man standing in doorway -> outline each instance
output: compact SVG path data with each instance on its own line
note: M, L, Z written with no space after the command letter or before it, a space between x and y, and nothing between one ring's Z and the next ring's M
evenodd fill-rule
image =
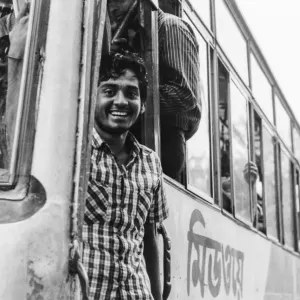
M123 52L102 57L95 115L95 126L93 132L91 164L83 230L83 262L87 270L90 281L90 299L141 299L146 300L161 299L161 295L158 252L156 237L156 224L162 222L168 215L163 185L162 171L159 158L153 151L139 144L129 131L145 108L144 103L146 98L147 88L146 70L142 59L136 55L129 52Z

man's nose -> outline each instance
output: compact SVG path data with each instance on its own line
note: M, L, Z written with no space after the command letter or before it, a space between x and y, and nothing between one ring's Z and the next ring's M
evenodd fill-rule
M114 99L115 104L122 105L127 105L128 103L127 99L122 91L120 91L116 94L115 101Z

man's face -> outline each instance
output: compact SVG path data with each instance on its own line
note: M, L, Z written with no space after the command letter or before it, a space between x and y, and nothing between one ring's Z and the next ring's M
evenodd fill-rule
M126 70L119 78L112 78L106 81L102 81L98 89L97 100L95 114L95 122L97 127L107 133L116 135L120 135L129 130L138 118L142 108L139 88L138 81L135 75L135 73L130 70Z
M133 4L134 0L108 0L108 11L110 19L112 30L114 32L123 20L125 16L132 4Z

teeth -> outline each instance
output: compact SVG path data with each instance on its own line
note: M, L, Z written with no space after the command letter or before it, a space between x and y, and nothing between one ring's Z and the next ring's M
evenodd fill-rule
M110 113L114 116L126 116L127 114L127 112L119 112L115 111Z

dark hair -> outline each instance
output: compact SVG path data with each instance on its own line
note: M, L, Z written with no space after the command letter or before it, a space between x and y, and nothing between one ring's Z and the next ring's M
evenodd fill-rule
M112 78L117 78L124 74L127 69L131 70L135 73L139 83L141 101L145 103L147 96L147 89L148 85L147 74L144 62L142 58L136 53L131 52L123 50L119 52L115 52L108 54L104 54L101 59L101 63L100 68L98 86L102 81L106 81Z

